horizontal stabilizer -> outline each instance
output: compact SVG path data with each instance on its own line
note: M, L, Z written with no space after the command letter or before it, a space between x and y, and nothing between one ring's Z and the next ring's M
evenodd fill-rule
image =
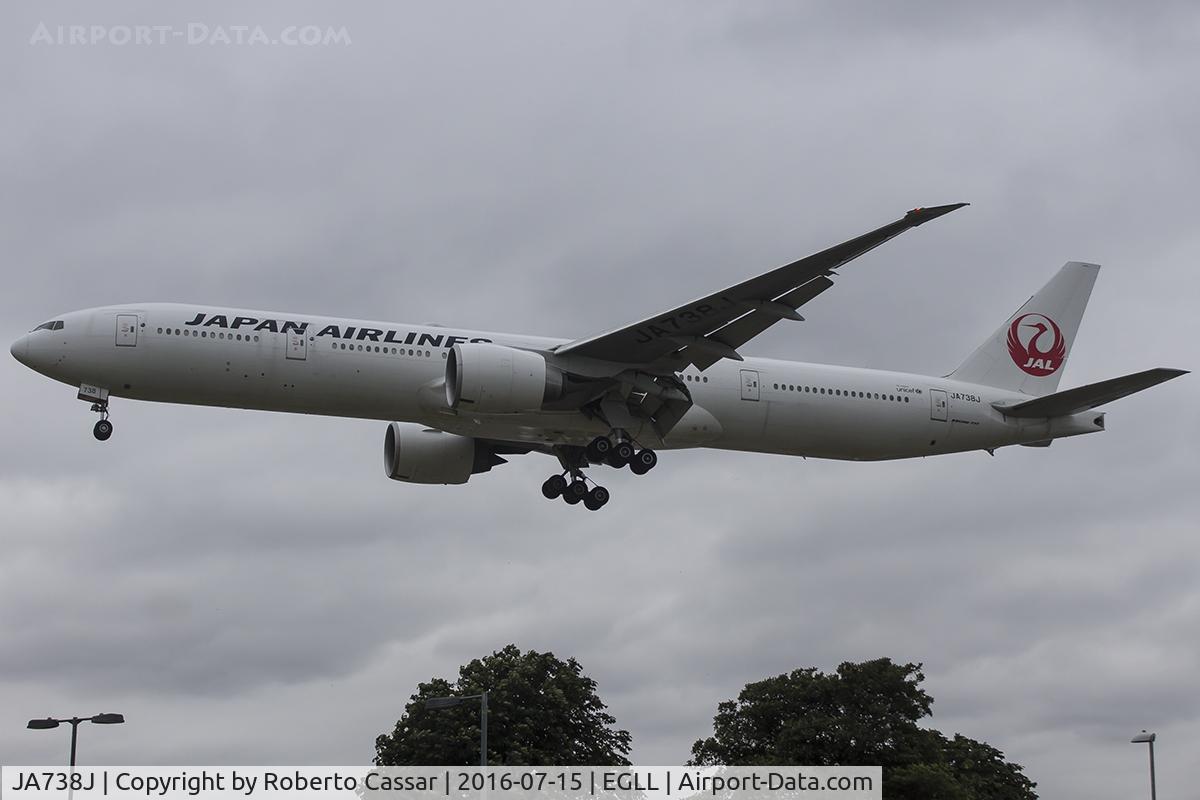
M1071 389L1011 405L997 403L992 406L1007 416L1021 418L1043 418L1065 416L1089 410L1185 374L1187 370L1156 368Z

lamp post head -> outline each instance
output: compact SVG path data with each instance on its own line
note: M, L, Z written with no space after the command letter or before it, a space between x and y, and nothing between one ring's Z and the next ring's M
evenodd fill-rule
M59 721L52 718L47 718L45 719L33 719L28 721L27 728L36 730L57 728L59 725Z
M1156 739L1156 733L1149 733L1144 730L1142 732L1131 739L1131 743L1153 743Z
M92 717L91 721L96 724L120 724L125 722L123 715L118 713L102 713Z
M454 707L462 704L464 698L458 697L436 697L434 698L428 698L425 702L426 709L434 710Z

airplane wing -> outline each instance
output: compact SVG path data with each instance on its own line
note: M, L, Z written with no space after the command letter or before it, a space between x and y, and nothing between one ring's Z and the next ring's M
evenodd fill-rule
M850 240L666 312L613 331L560 346L555 351L557 355L582 357L642 367L669 366L674 372L691 364L702 370L724 357L742 361L737 349L781 319L803 320L796 310L833 285L834 270L905 231L966 205L966 203L913 209L898 220Z

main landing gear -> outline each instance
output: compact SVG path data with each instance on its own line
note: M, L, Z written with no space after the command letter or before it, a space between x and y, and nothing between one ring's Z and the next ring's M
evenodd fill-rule
M570 480L563 474L553 475L542 484L542 492L545 497L552 500L560 497L570 505L583 504L588 510L597 511L610 500L610 493L606 488L595 484L589 489L588 480L580 470L569 470Z
M615 440L607 436L600 436L589 443L584 452L591 463L604 463L615 468L629 467L634 474L643 475L655 467L658 459L655 452L650 449L637 450L630 440L622 437Z
M658 461L656 453L650 449L637 449L629 439L617 432L614 437L602 436L595 439L584 448L559 449L558 453L564 469L562 473L550 476L541 487L543 496L552 500L561 498L570 505L582 503L589 510L598 510L609 502L610 494L606 488L589 481L582 469L592 463L605 464L618 469L628 466L633 473L641 476L655 467Z
M93 429L93 434L96 439L100 441L106 441L111 437L113 430L113 425L108 419L108 406L107 402L99 402L92 405L91 410L101 414L101 418L95 425Z

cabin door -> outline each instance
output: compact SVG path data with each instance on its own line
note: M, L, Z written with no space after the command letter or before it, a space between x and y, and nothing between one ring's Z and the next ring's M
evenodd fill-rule
M118 314L116 317L116 345L129 347L136 346L137 342L139 322L137 314Z
M307 339L304 332L298 332L290 329L286 334L287 338L287 343L286 358L290 360L306 360L307 352Z
M938 389L930 389L931 409L931 421L947 421L947 391Z
M740 370L741 382L741 399L751 401L760 401L759 373L754 370Z

